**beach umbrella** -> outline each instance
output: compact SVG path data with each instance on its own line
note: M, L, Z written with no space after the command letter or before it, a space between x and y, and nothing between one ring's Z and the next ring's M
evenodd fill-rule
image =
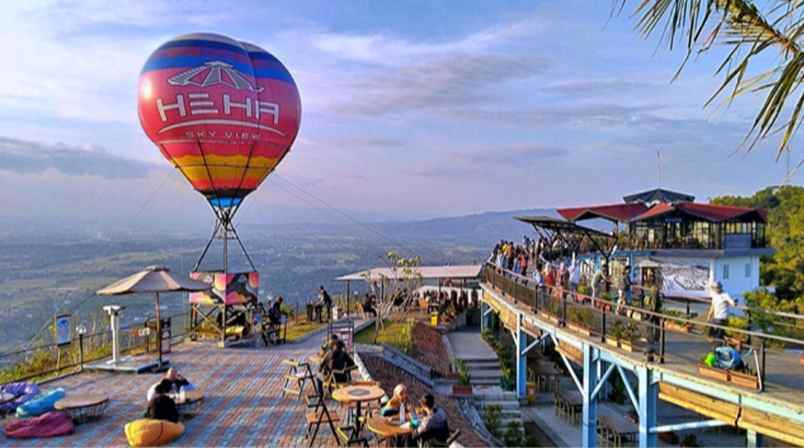
M168 268L159 266L150 266L139 272L117 281L97 291L98 296L113 296L137 294L155 294L155 311L156 315L159 364L160 368L162 364L161 329L160 306L160 293L179 292L194 292L210 290L211 285L197 280L172 275Z

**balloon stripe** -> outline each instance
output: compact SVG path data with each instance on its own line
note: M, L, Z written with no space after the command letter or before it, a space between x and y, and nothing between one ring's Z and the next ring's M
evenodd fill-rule
M196 141L188 141L187 144L178 144L164 143L166 150L165 157L174 159L189 156L201 156ZM204 155L211 155L220 157L227 156L243 155L243 153L248 151L249 146L241 144L222 144L215 144L210 150L207 144L204 150ZM263 144L256 145L253 152L253 157L279 158L288 150L278 145Z
M181 167L199 166L205 164L211 166L220 166L237 167L241 168L247 165L254 168L261 167L272 167L276 165L277 158L253 157L249 161L246 157L240 156L220 157L208 155L204 159L200 156L186 156L172 159L173 162Z
M209 62L215 62L221 59L213 55L201 54L203 55L194 55L163 57L157 57L149 60L143 68L141 74L164 69L182 68L199 66ZM231 65L237 70L246 74L253 74L256 78L272 79L286 82L295 85L294 80L287 71L271 67L255 67L247 63L230 60L226 62Z

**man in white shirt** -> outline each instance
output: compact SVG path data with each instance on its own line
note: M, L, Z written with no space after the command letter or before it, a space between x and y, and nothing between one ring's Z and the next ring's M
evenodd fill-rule
M734 299L728 293L724 292L721 282L710 282L711 302L711 306L710 310L711 318L710 323L726 327L728 318L731 313L731 307L736 307L737 305ZM723 339L725 334L725 330L718 328L711 330L711 336L717 339Z

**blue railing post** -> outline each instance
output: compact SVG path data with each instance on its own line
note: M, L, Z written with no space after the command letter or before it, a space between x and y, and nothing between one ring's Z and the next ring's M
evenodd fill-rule
M639 444L640 448L651 448L657 446L657 434L651 431L656 426L657 418L658 383L653 383L653 371L644 366L637 369L638 387L639 440Z
M517 326L516 330L517 335L516 354L516 376L517 388L516 386L517 397L521 399L526 397L527 373L527 357L524 351L527 347L528 344L527 335L522 329L521 319L522 320L521 315L517 315Z
M589 448L596 447L597 443L597 405L596 400L592 397L592 393L596 387L598 381L597 370L594 366L594 361L595 349L588 344L583 343L583 389L582 393L583 397L582 425L581 429L582 433L582 446Z
M754 431L748 430L746 433L746 446L749 448L759 448L764 446L764 440L762 435Z

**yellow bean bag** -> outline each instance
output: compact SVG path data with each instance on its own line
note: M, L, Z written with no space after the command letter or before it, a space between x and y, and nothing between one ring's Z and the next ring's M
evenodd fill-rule
M167 444L181 436L186 428L180 423L174 423L166 420L148 419L138 419L126 424L124 429L129 445L133 447L158 446Z

